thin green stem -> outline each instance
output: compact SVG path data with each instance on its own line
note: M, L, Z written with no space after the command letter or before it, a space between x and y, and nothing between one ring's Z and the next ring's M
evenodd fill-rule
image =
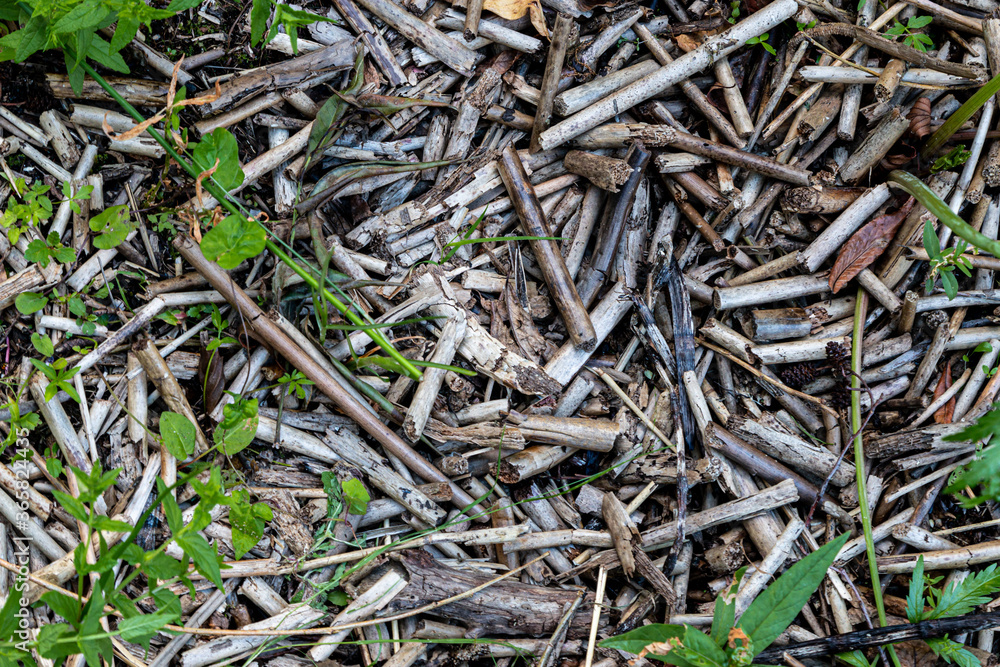
M862 368L862 345L867 305L867 295L863 289L859 288L855 306L851 362L851 429L854 435L854 451L859 508L875 602L880 626L885 627L887 623L884 603L880 586L866 485L864 448L862 440L861 387L860 379ZM886 647L895 667L900 667L900 663L891 645Z
M267 240L265 246L307 283L312 289L317 291L354 324L366 324L361 318L332 294L315 278L273 241ZM409 360L402 356L379 331L369 332L369 337L391 357L396 360L409 376L414 379L420 379L423 375ZM87 74L93 78L109 95L139 123L146 119L84 60L81 64ZM200 174L190 162L181 156L162 134L152 127L148 127L146 131L191 177L197 179ZM229 198L227 193L211 180L205 180L204 185L211 195L233 215L246 216Z
M926 160L930 158L938 148L942 145L975 113L995 94L1000 90L1000 74L985 84L943 123L929 138L921 151L921 157Z
M890 173L888 182L896 185L915 198L956 235L976 247L995 256L1000 258L1000 241L991 239L974 228L962 219L934 192L916 177L906 171L895 170Z

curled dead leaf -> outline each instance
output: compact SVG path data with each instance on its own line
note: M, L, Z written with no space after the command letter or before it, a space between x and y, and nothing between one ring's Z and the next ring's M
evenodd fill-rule
M199 203L200 207L203 201L202 194L203 193L202 186L203 180L213 175L218 168L220 161L217 157L214 164L211 168L200 173L196 179L195 185L196 189L196 197Z
M529 8L534 5L537 5L538 11L541 12L540 0L485 0L483 8L505 19L511 20L520 18L529 12Z
M736 642L740 642L742 646L746 646L750 643L750 639L741 628L735 627L730 629L728 636L728 643L729 647L734 649L739 647Z
M837 293L852 279L876 260L883 252L914 205L915 199L911 197L897 212L880 216L866 224L849 239L839 254L829 277L829 285L832 292Z

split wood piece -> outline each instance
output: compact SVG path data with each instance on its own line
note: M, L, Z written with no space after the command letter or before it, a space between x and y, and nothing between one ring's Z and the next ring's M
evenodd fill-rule
M624 185L628 179L632 169L625 160L572 149L566 155L564 159L564 165L568 171L582 176L601 189L614 193L619 192L619 186Z
M146 430L148 426L148 407L147 378L135 354L130 352L127 357L127 371L129 375L127 400L128 412L128 430L129 438L135 443L142 444L140 449L144 461L147 450ZM134 373L135 377L131 377Z
M708 99L698 86L687 77L677 82L682 92L732 146L742 148L746 143L732 124ZM649 49L661 66L665 66L674 62L673 58L646 25L635 23L634 28L637 35Z
M586 351L594 350L597 343L597 336L585 304L581 300L556 242L543 237L551 237L551 232L544 213L512 142L504 149L499 162L499 171L519 217L525 234L537 238L529 242L538 267L541 271L550 290L550 295L562 317L565 328L576 346Z
M205 259L199 246L188 236L180 233L175 239L174 244L181 256L208 279L210 284L227 297L232 306L242 314L248 326L264 339L274 351L290 361L345 413L417 475L428 481L451 483L447 477L431 465L382 423L375 415L349 394L323 368L307 355L271 321L253 300L217 265ZM455 502L463 508L473 503L473 499L461 489L454 485Z
M781 197L781 205L782 209L789 212L823 214L838 213L846 209L869 189L866 188L828 187L817 188L811 187L801 187L786 190Z
M406 507L417 518L432 527L437 525L447 516L447 512L441 508L414 485L395 472L389 463L364 443L360 437L345 429L334 430L328 429L323 440L326 445L345 460L365 471L372 485L377 487L390 497Z
M516 431L520 432L526 441L565 446L569 446L592 451L608 452L612 449L620 430L619 422L611 420L548 416L544 415L522 415L516 412L511 412L508 417L511 422L516 425Z
M382 35L371 23L367 17L359 10L353 0L333 0L334 5L339 13L353 30L360 35L367 49L368 55L372 57L376 65L386 76L391 86L399 86L407 83L407 76L400 66Z
M523 450L526 445L525 437L519 429L497 423L481 423L473 424L462 427L452 427L432 418L425 425L424 434L430 439L442 443L452 441L474 446L480 448L491 448L504 451L506 455L510 453ZM498 453L494 452L489 455L495 459ZM469 460L463 458L467 465Z
M883 52L893 57L921 67L968 79L976 80L985 83L986 71L980 67L951 62L937 58L930 54L915 49L901 42L892 42L879 33L869 28L843 23L830 23L796 34L789 42L787 47L790 53L803 41L814 37L838 35L852 38L860 43ZM979 27L980 35L983 28Z
M275 631L273 634L263 635L226 636L215 639L184 652L181 657L181 666L186 667L202 667L233 657L262 645L271 638L282 635L294 634L294 630L306 628L316 625L327 612L313 608L308 603L303 602L289 605L278 613L264 620L246 625L242 629Z
M154 344L148 339L141 339L132 345L132 351L148 378L160 393L161 397L170 409L188 419L194 427L196 432L196 453L203 453L212 447L198 423L197 418L188 401L183 389ZM165 450L161 450L161 455Z
M51 561L58 561L66 555L66 550L58 544L40 522L36 523L35 519L24 516L24 511L20 505L20 501L16 501L4 490L0 488L0 516L4 517L10 525L16 527L18 531L32 546L37 547L42 554Z
M862 195L838 216L808 247L797 254L797 263L811 273L815 273L826 259L841 249L846 241L888 200L891 194L887 185L881 184Z
M112 76L105 79L126 101L134 105L149 106L159 108L165 105L168 89L168 83L155 81ZM81 93L77 94L70 83L67 75L46 73L45 84L53 97L59 99L80 99L96 101L114 102L113 98L94 80L85 77Z
M525 584L507 579L498 582L468 597L436 608L434 615L461 622L471 632L485 636L504 635L547 635L553 632L561 619L563 607L575 599L577 592ZM409 550L400 554L400 561L409 574L409 584L388 606L388 612L396 613L418 608L454 595L467 592L495 578L493 574L453 569L442 564L423 551ZM586 636L589 624L589 615L582 609L571 621L566 635L572 639ZM588 612L594 603L594 594L588 593L583 604ZM601 613L602 625L607 623L607 615Z
M466 333L458 349L458 353L472 364L480 372L506 386L526 394L543 395L558 392L559 384L540 366L509 349L485 330L478 320L461 306L451 286L436 268L430 266L427 271L414 279L417 289L411 292L411 298L426 299L426 310L428 314L448 318L458 311L466 314ZM574 347L572 343L567 343L570 347Z
M358 3L408 39L458 73L468 77L473 76L473 69L480 58L479 54L438 30L423 22L396 4L387 0L357 0Z
M682 56L648 76L633 83L578 113L547 129L539 138L539 145L544 150L555 148L642 102L657 96L670 87L706 68L719 57L723 57L742 47L746 41L771 29L797 12L798 6L794 0L777 0L751 15L724 32L710 38L698 48Z
M647 484L653 482L660 484L676 484L678 477L677 457L672 454L648 454L639 460L634 462L622 471L618 479L624 483L637 484ZM720 459L713 457L701 458L703 459L688 460L685 465L685 475L689 486L716 481L720 475L722 467Z
M805 169L787 165L773 158L762 156L728 146L667 127L661 127L658 134L661 142L678 150L712 159L718 162L744 168L750 171L798 185L807 186L813 184L813 175Z
M828 292L829 288L828 271L815 275L804 275L759 282L734 287L718 288L714 290L713 303L716 309L727 310L764 304L783 299L789 299Z
M330 625L338 626L368 619L388 605L406 588L408 583L404 575L397 566L392 566L381 576L331 620ZM309 651L309 657L316 662L326 660L354 630L346 629L333 634L323 636Z
M79 438L77 432L63 406L59 401L45 399L45 391L49 384L48 380L41 374L35 374L28 383L28 387L35 400L38 409L56 441L68 464L89 474L93 465L86 446Z
M646 60L572 88L558 94L553 103L553 108L556 114L563 117L568 116L579 111L596 102L624 86L652 73L658 69L657 62Z
M448 371L443 368L431 366L425 369L421 380L413 396L403 424L404 431L409 439L414 442L418 441L423 432L435 400L436 400ZM456 312L443 326L434 352L430 359L432 363L442 366L451 364L457 349L464 339L466 332L466 318L464 312Z
M990 541L953 549L930 551L919 554L911 554L887 556L877 558L879 572L893 574L908 573L915 569L919 557L923 557L925 570L963 569L980 564L993 562L1000 559L1000 541Z
M299 85L330 72L335 72L349 68L353 65L357 55L356 46L353 40L344 40L289 60L241 73L220 86L221 95L217 98L198 107L205 115L212 115L228 109L240 102L263 92L270 92ZM214 90L201 96L214 95Z
M532 54L540 52L545 45L542 40L526 35L513 29L517 25L507 26L495 21L479 18L478 23L478 36L488 39L494 43L522 52ZM464 28L467 16L450 7L435 21L435 25L450 29L456 30Z
M910 121L899 108L893 108L865 138L857 149L853 151L841 168L839 175L846 184L857 181L868 176L870 172L887 154L890 149L902 136L910 126Z
M940 358L952 336L951 326L947 317L942 317L935 328L930 346L921 361L907 391L905 398L912 399L920 396L928 384ZM936 314L944 315L939 310Z
M727 458L751 471L764 480L775 483L781 480L790 480L794 482L801 498L810 502L816 501L819 496L818 487L776 460L757 450L741 440L730 432L711 422L705 430L706 444L724 454ZM847 516L832 497L824 495L820 498L819 507L833 516L842 517Z
M855 466L847 461L839 461L839 457L824 448L789 433L783 428L775 417L769 413L765 413L757 420L742 416L734 415L729 418L726 426L735 434L763 452L814 478L824 479L832 473L831 484L838 486L847 486L855 481Z
M578 280L577 290L585 307L589 307L597 300L599 291L609 274L614 259L618 252L622 237L638 191L651 155L641 142L636 142L628 161L632 171L622 189L615 199L606 204L594 252L589 265Z
M633 543L638 541L639 535L638 529L621 502L613 493L605 493L602 502L602 514L618 555L619 561L626 576L631 578L635 571L636 563L633 554Z
M626 297L626 287L623 282L615 283L590 314L590 318L593 323L597 337L597 345L601 344L632 307L632 300ZM565 388L593 354L578 348L567 341L551 358L544 368L547 375Z
M498 462L490 465L491 472L501 481L507 484L518 483L549 470L568 458L576 451L576 447L543 445L528 447Z
M51 146L64 168L69 169L73 168L80 158L80 152L76 145L76 143L64 124L60 120L54 111L49 110L42 113L39 118L39 122L42 128L50 137Z

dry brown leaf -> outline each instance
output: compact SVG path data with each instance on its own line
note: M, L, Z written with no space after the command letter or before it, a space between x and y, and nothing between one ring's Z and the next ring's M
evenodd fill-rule
M829 278L829 284L832 292L837 293L852 279L871 264L881 255L912 208L915 200L911 197L898 211L875 218L860 229L847 241L837 258Z
M209 340L206 334L202 331L198 375L199 383L203 391L206 412L213 412L221 400L225 389L224 366L221 355L218 349L210 351L208 347Z
M956 400L953 396L948 402L934 413L934 421L937 423L951 423L953 418ZM935 389L933 400L937 400L946 391L951 387L951 362L948 361Z
M196 179L195 185L196 187L196 196L200 207L202 204L202 193L203 195L202 184L203 180L213 175L217 169L220 163L219 158L216 158L214 165L211 168L200 173Z
M900 643L895 645L895 649L900 662L901 667L934 667L938 662L937 657L926 643L922 641L917 640Z
M174 100L176 96L178 74L184 58L182 56L174 67L168 90L165 108L150 118L121 134L116 135L112 134L113 128L108 124L106 113L102 121L102 129L111 140L124 141L132 139L143 133L151 126L163 120L176 108L201 105L216 101L221 95L221 89L217 80L214 93L210 93L196 98L186 99L175 104Z
M527 13L532 5L537 5L539 11L541 11L540 0L485 0L484 5L485 9L505 19L511 20L521 18Z

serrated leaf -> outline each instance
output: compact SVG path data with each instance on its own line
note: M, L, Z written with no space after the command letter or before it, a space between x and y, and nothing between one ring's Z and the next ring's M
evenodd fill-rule
M949 664L955 663L961 667L981 667L980 660L972 653L966 649L964 645L954 641L946 637L928 639L926 643L933 653Z
M220 566L217 551L200 534L192 533L179 536L175 538L176 542L191 559L197 570L219 589L223 588Z
M273 0L253 0L250 17L251 23L251 44L256 47L263 37L267 27L267 22L270 17Z
M763 651L787 628L807 603L822 581L841 548L851 535L844 534L811 553L793 565L757 597L739 620L738 625L750 638L757 652Z
M832 292L837 293L851 280L876 260L884 251L915 203L915 199L911 196L904 205L895 213L879 216L862 227L849 239L840 252L830 273L829 284Z
M912 623L916 623L922 620L924 604L924 562L922 554L918 559L917 563L911 577L908 594L906 600L906 613L908 620Z
M671 639L678 639L684 636L685 626L669 624L650 624L604 640L598 644L602 647L624 651L637 655L641 653L645 647L651 644L666 642ZM659 657L654 655L650 657Z
M982 571L972 574L959 582L951 582L941 593L932 611L925 615L925 619L935 619L960 616L970 613L974 608L990 601L993 594L1000 591L1000 574L997 570L997 565L993 564ZM918 564L922 566L922 555Z
M224 269L234 269L243 261L257 256L264 250L266 243L266 234L261 225L241 215L230 215L206 233L201 242L201 248L205 257L211 261L215 261Z

